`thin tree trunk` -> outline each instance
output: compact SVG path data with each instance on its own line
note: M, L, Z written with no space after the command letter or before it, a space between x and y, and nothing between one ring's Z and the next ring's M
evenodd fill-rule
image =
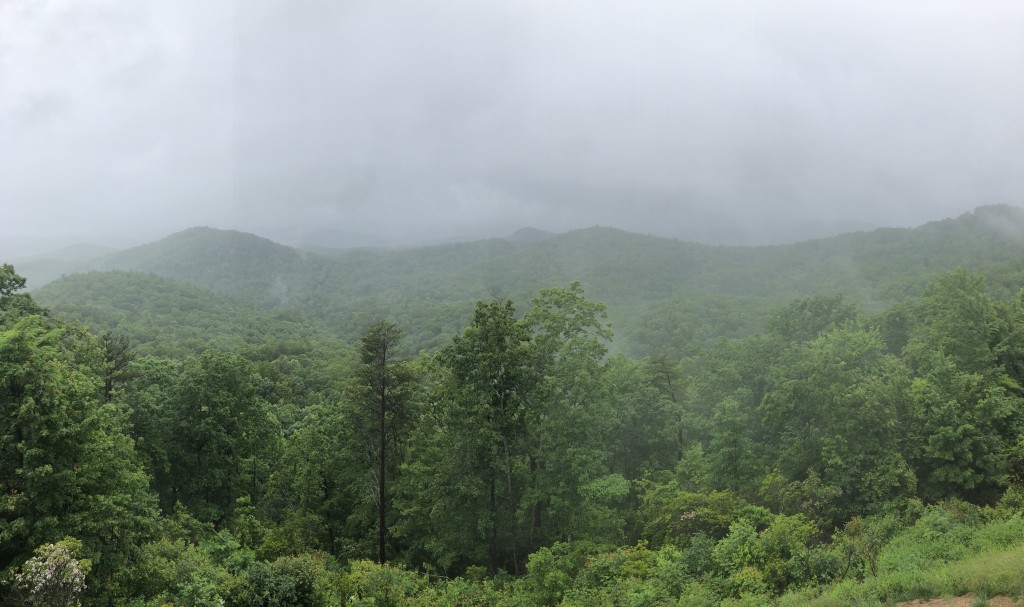
M536 500L533 505L532 510L531 523L528 540L530 549L536 546L536 534L539 530L541 526L541 500ZM529 463L531 475L531 486L535 489L538 483L537 478L539 468L539 463L532 454L529 458Z
M505 458L505 468L509 509L513 523L512 553L513 561L513 568L515 575L519 575L518 549L519 535L519 525L516 514L516 506L513 495L512 472L512 466L510 450L507 437L503 437L503 443Z
M490 572L494 575L497 571L497 512L496 489L496 484L493 471L490 480L490 499L491 521L489 554L490 566Z
M385 502L386 490L385 485L386 463L386 356L386 349L381 354L381 365L379 415L379 429L380 435L378 499L379 530L378 537L378 562L382 565L385 561L386 525L386 506Z

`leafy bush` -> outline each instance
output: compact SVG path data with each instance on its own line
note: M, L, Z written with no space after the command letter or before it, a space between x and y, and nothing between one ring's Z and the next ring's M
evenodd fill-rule
M58 542L40 546L34 552L34 556L27 560L13 576L15 588L19 590L27 604L35 606L66 607L79 605L81 596L86 588L86 578L91 568L91 560L77 558L83 544L75 538L66 538Z
M350 562L350 570L341 580L340 589L349 607L405 607L413 604L412 598L426 588L428 579L418 574L392 565L380 565L367 560Z

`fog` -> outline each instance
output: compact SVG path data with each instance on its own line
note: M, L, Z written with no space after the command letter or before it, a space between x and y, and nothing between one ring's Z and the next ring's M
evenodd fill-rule
M910 226L995 203L1024 203L1024 2L911 0L901 2L743 1L517 1L441 0L246 1L0 0L0 254L65 239L121 246L196 225L248 230L288 242L393 245L507 234L525 225L556 232L595 224L706 242L752 243L779 242L877 226Z

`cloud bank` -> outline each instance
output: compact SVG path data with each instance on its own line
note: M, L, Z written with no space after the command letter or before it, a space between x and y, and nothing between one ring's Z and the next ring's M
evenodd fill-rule
M608 0L487 2L456 0L176 2L9 0L0 4L0 192L7 234L158 235L198 223L292 236L313 231L375 235L382 243L510 232L526 224L557 231L597 224L704 241L769 242L870 225L911 225L993 203L1024 204L1024 6L1012 1L965 2L657 1L634 3Z

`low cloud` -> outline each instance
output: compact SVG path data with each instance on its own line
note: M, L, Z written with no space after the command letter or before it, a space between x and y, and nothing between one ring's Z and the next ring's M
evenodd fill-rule
M749 1L624 3L619 1L486 3L455 0L323 3L258 0L244 3L9 0L0 7L0 194L11 225L23 233L154 234L199 224L293 234L326 228L383 235L390 241L510 232L526 224L556 231L597 224L684 238L761 242L868 225L911 225L992 203L1024 204L1024 6L1018 3Z

